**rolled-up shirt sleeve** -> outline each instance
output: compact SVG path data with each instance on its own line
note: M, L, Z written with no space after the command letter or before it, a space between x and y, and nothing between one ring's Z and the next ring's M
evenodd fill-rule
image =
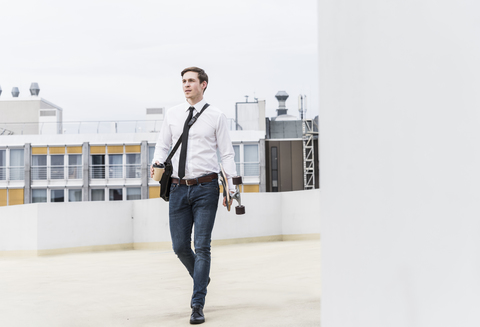
M157 161L163 163L167 157L169 149L170 151L172 137L168 121L168 114L167 114L162 124L162 127L157 139L152 164Z
M218 120L217 125L216 134L217 141L217 145L222 163L223 168L227 177L230 190L234 190L234 186L231 178L237 176L236 167L234 159L235 154L233 148L233 147L227 125L227 120L225 115L221 114Z

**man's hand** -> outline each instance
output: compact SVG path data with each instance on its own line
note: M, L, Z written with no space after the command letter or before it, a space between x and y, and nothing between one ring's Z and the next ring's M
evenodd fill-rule
M236 193L234 192L230 192L230 198L229 205L231 206L233 201L233 197L232 196ZM227 206L226 201L226 195L223 199L223 206L225 207Z
M152 163L150 170L151 178L153 178L154 172L153 164ZM155 164L159 164L159 161L155 161Z

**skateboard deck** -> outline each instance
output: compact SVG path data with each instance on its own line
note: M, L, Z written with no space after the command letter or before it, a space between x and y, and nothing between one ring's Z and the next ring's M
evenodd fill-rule
M230 192L228 184L228 181L222 165L220 163L220 177L223 188L223 196L226 197L226 202L227 210L230 211L231 205L230 196Z
M220 178L223 188L223 195L226 200L226 206L228 211L230 211L233 199L237 201L239 205L235 208L236 210L236 214L240 215L245 213L245 207L241 204L241 200L240 191L238 185L242 184L242 178L239 176L233 177L232 179L235 186L235 193L231 196L230 191L228 184L228 180L222 165L220 163Z

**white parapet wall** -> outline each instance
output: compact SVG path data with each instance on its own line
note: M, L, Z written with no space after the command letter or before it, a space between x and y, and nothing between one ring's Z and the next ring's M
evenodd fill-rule
M31 204L0 208L0 256L39 255L95 251L130 249L171 249L168 216L168 204L161 199L150 199L133 201L102 202L53 203ZM319 190L277 193L246 193L241 196L246 209L246 215L235 215L234 207L229 213L219 202L215 226L212 237L214 245L218 245L245 242L270 241L319 238Z

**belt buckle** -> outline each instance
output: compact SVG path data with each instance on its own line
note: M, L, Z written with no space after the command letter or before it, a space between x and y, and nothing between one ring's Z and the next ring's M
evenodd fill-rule
M189 180L187 179L186 178L185 183L187 186L192 186L189 184Z

